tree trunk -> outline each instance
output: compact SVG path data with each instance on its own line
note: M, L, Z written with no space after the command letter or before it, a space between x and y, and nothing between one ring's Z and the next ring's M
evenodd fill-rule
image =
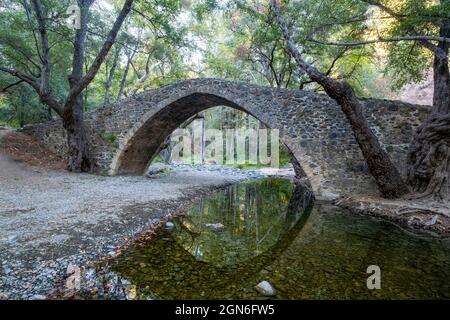
M418 130L410 147L407 165L408 171L408 181L415 192L419 193L419 197L433 196L437 200L448 199L449 195L450 167L450 114L446 114L436 113L431 116Z
M450 101L449 97L450 91L448 60L444 62L435 62L434 67L434 73L435 85L432 114L418 129L410 146L407 163L408 181L419 197L424 197L431 196L437 200L449 199L450 163Z
M162 150L160 151L160 155L164 161L168 164L171 164L172 162L172 150L171 135L167 136L164 142Z
M206 139L205 120L205 113L203 112L201 112L197 115L201 122L201 152L201 160L200 158L201 164L205 164L206 152Z
M70 109L66 109L63 115L63 125L67 135L68 151L68 161L67 170L75 172L90 172L94 168L90 159L88 139L84 125L83 116L83 98L81 94L77 99L77 105Z
M438 47L444 52L442 57L435 55L433 67L434 77L434 91L432 112L430 116L418 129L410 146L407 163L408 181L414 191L418 193L418 197L426 197L430 196L437 200L449 199L450 163L450 77L448 56L449 50L449 44L445 42L441 42ZM441 37L450 37L450 20L443 20L441 24L440 33Z
M448 59L440 59L435 56L433 68L434 78L434 85L433 108L433 114L439 113L444 114L450 113L450 80L449 63ZM448 56L448 45L447 47L447 58Z
M397 169L391 161L388 155L381 146L377 138L371 129L362 111L362 107L351 86L345 82L338 82L333 80L321 83L328 95L339 103L343 112L351 125L353 132L368 166L370 172L374 178L383 197L390 198L397 198L408 193L409 190Z
M126 84L126 82L129 71L130 66L139 46L139 41L141 33L141 31L139 31L138 39L137 41L134 49L130 49L132 51L127 53L127 61L123 76L121 82L117 98L118 101L123 95Z
M288 45L288 48L297 63L308 75L311 79L322 86L328 95L338 103L351 126L355 137L357 141L368 166L370 173L374 178L379 190L383 197L388 198L397 198L410 192L397 169L391 161L388 155L381 146L377 138L372 131L362 111L361 104L353 89L348 83L335 80L322 73L312 65L303 60L289 33L287 25L276 4L276 0L272 0L271 3L272 10L282 31L284 37Z
M52 113L52 109L49 107L47 107L47 111L46 116L48 121L52 121L53 119Z
M134 57L134 53L128 56L127 57L127 62L122 78L119 90L117 97L117 100L121 99L123 95L126 83L126 80L128 75L131 62L133 57Z
M138 79L134 87L135 88L130 89L128 95L132 96L137 94L139 90L143 88L145 84L145 82L151 75L152 70L160 64L160 61L155 64L151 66L150 65L151 60L152 56L150 53L147 58L145 72L143 76L138 78Z
M88 172L92 171L92 163L90 159L88 140L84 125L84 104L83 95L79 94L71 105L65 105L62 117L63 119L63 125L67 133L68 149L68 161L67 170L75 172ZM76 31L74 46L74 51L72 65L72 72L69 79L70 90L78 85L83 75L83 69L85 61L85 55L87 31L87 27L88 11L94 0L84 0L80 2L81 10L81 28Z
M105 84L105 92L104 101L103 105L108 105L110 102L110 90L112 82L118 63L121 48L117 48L114 58L112 63L113 63L109 71Z
M442 56L435 54L433 69L434 73L434 85L433 108L433 114L439 113L444 114L450 114L450 83L449 62L448 57L450 44L447 42L440 42L438 46L442 53ZM440 37L450 38L450 18L442 20L440 27ZM445 0L446 3L450 5L450 0Z

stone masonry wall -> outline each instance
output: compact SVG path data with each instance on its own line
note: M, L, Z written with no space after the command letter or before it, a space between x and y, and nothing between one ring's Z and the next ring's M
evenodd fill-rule
M119 101L86 114L86 126L89 132L93 156L97 163L99 172L136 174L142 174L143 166L158 149L166 136L185 120L200 111L218 105L224 105L236 108L251 114L269 126L280 130L280 138L293 153L295 157L306 173L315 191L321 195L355 192L368 192L376 190L349 125L337 104L327 96L304 91L269 88L238 82L215 79L199 79L176 82L164 88L146 91L134 97ZM372 128L398 168L403 172L408 145L415 129L428 115L428 108L395 101L368 99L363 101L365 114ZM41 141L50 149L63 156L66 154L65 135L60 121L24 127L23 131Z

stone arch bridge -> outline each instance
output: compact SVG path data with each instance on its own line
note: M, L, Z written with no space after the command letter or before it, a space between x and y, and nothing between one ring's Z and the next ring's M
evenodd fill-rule
M241 82L212 79L197 79L176 82L160 89L148 90L130 98L124 99L98 109L85 115L86 125L90 139L92 153L100 171L113 175L120 174L143 174L149 162L159 151L166 137L181 124L200 111L216 106L227 106L249 113L271 128L279 129L280 139L292 152L294 163L300 165L310 182L315 192L322 195L375 190L375 185L368 171L350 127L339 107L334 101L325 95L298 90L279 89L248 84ZM415 129L429 113L427 107L412 105L396 101L368 99L362 100L366 117L372 128L395 163L402 169L409 142ZM49 149L63 156L66 154L65 135L60 120L48 123L28 126L22 130L44 143Z

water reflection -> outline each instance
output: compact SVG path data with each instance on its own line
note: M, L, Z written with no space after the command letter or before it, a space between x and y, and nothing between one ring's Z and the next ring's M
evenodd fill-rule
M351 215L331 206L316 204L311 209L311 196L292 184L289 180L272 178L244 183L207 197L200 203L189 209L186 216L175 220L175 230L163 230L156 238L145 245L135 247L124 253L112 262L112 269L136 287L140 299L265 299L253 287L262 280L268 280L278 291L276 299L450 299L450 241L413 236L388 223L370 218ZM368 290L366 286L366 267L372 264L380 265L382 272L382 290ZM223 231L213 231L205 226L210 223L224 225Z
M306 213L304 209L311 203L311 195L299 186L293 187L289 180L281 179L266 179L254 182L235 185L225 190L203 199L191 208L186 216L175 221L176 226L173 237L177 243L198 260L220 267L237 264L256 256L266 251L271 247L297 222L301 215Z

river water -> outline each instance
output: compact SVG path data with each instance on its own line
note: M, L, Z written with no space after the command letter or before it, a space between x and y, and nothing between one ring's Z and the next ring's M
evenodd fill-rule
M372 218L352 215L331 205L314 203L310 195L294 185L289 179L267 178L238 184L206 197L186 211L186 215L173 220L174 228L159 231L157 237L142 245L132 247L111 262L112 270L135 287L138 299L268 299L256 290L254 286L265 279L275 288L277 294L270 299L450 299L450 242L427 236L413 235L389 223ZM381 289L368 290L367 285L367 268L371 265L378 265L381 271ZM219 230L215 230L209 225L214 223Z

